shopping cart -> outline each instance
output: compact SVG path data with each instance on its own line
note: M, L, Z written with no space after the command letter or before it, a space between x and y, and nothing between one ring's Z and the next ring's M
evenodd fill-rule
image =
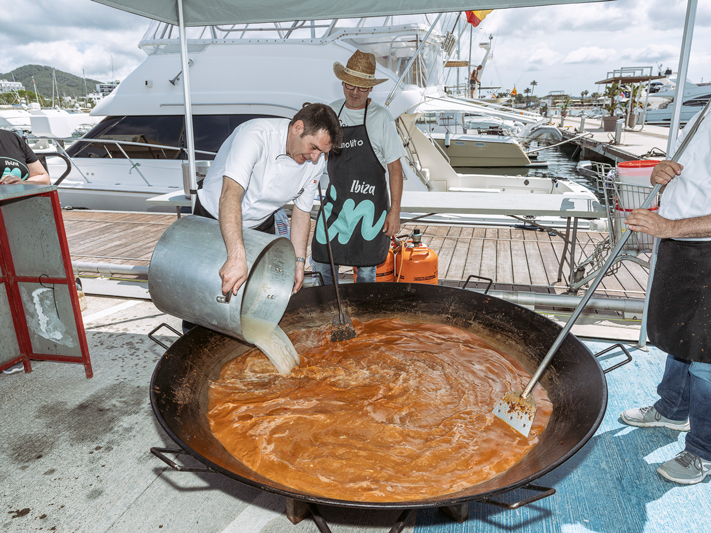
M596 244L591 254L577 265L569 284L569 291L574 293L596 277L605 264L611 251L629 230L624 222L633 210L640 207L652 191L652 187L622 182L615 168L603 163L596 163L595 167L598 192L606 209L609 229L608 236ZM623 261L632 261L649 270L649 261L641 256L652 252L654 238L648 235L636 232L628 240L622 248L621 252L613 262L605 275L609 276L617 273ZM658 211L658 196L647 209Z

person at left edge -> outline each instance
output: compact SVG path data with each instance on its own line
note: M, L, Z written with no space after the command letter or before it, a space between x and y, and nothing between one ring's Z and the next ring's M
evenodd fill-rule
M0 184L18 184L24 182L36 184L50 184L50 177L35 154L24 139L12 131L0 130Z
M242 234L242 226L274 234L274 212L290 201L294 202L291 223L291 239L297 258L294 293L303 285L305 260L310 224L310 214L318 182L325 169L325 154L341 143L342 133L336 114L329 106L322 104L306 104L291 120L278 118L254 119L241 124L221 146L198 192L194 214L218 219L227 251L227 259L220 271L223 294L232 291L235 295L247 278L248 270Z

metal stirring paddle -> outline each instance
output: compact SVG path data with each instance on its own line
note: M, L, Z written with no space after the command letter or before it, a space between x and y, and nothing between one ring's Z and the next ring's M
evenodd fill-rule
M338 287L338 277L334 263L326 219L323 204L320 209L323 222L329 259L334 283L338 309L338 316L334 317L331 332L331 341L336 342L345 341L357 336L350 318L343 310ZM323 202L323 196L320 182L318 184L319 196Z

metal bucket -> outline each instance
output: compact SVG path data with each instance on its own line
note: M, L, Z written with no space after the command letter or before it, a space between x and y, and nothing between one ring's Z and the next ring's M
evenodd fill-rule
M295 250L288 239L243 228L243 237L249 272L248 279L240 288L237 294L227 301L222 292L222 281L218 271L226 260L227 254L218 221L198 216L181 217L168 228L157 243L150 263L148 279L151 298L158 309L163 312L225 334L243 339L241 326L244 315L259 318L275 323L280 321L289 302L293 287L295 271Z

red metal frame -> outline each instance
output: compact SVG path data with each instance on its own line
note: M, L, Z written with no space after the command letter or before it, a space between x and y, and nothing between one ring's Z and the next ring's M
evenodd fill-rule
M9 242L3 217L0 209L0 260L5 276L0 278L0 283L6 284L9 303L13 321L21 354L14 359L0 366L0 371L22 361L25 372L31 372L31 360L40 360L83 363L85 370L86 377L90 379L93 375L77 290L73 290L75 283L69 250L57 190L52 192L39 194L34 196L50 198L66 277L62 278L56 278L42 277L41 283L67 285L78 335L80 346L81 356L67 356L48 354L39 354L32 351L31 342L19 290L18 282L39 282L39 278L16 275L14 264L11 256Z

